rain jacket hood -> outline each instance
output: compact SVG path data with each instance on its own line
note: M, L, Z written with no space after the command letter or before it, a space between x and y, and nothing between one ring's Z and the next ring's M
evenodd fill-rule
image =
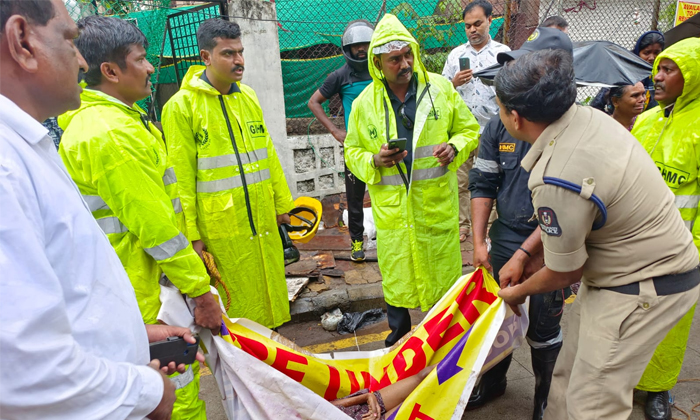
M684 78L684 88L682 94L678 97L674 106L674 113L678 113L689 104L700 100L700 38L688 38L677 43L665 50L656 58L652 72L652 79L658 72L658 66L661 60L665 58L669 59L675 62L678 66Z
M114 106L122 110L139 118L142 113L145 117L146 113L135 103L132 108L122 102L99 91L87 88L85 88L81 94L81 104L78 109L69 111L58 117L58 124L64 131L74 118L74 117L83 112L96 106Z
M373 52L374 48L385 44L391 41L404 41L409 43L413 52L414 58L413 70L414 76L417 74L419 82L428 83L428 74L420 58L420 51L418 43L415 39L395 15L390 14L386 14L377 25L369 47L368 58L369 72L373 79L383 85L385 78L383 72L374 65L374 58L377 57Z
M184 78L180 89L202 93L214 96L218 96L221 94L210 84L201 78L207 67L200 65L192 65L189 69ZM231 89L241 91L241 86L240 82L236 82Z

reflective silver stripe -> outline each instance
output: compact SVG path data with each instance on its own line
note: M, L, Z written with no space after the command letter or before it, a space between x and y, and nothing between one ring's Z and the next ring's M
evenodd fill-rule
M238 165L238 161L235 154L228 154L219 156L198 158L197 165L198 170L215 169L229 166ZM241 154L241 163L244 164L254 163L267 158L268 156L266 147Z
M700 195L679 195L675 197L675 206L680 209L697 208L700 201Z
M96 219L98 224L105 234L116 234L121 233L128 232L128 229L121 223L117 217L108 217L104 218Z
M180 198L176 198L171 200L174 210L176 214L182 212L182 207L181 203Z
M194 375L191 364L184 373L174 377L169 378L177 390L183 388L189 384L194 380Z
M210 193L222 191L242 187L242 181L241 176L237 175L235 176L213 181L197 181L197 192ZM271 178L269 169L264 169L259 171L245 174L247 183L248 186Z
M684 221L685 226L691 231L693 230L694 225L694 221Z
M395 174L395 175L382 176L381 181L375 185L403 185L403 181L400 175L399 174Z
M497 161L495 161L482 159L477 157L474 164L474 168L479 170L485 173L500 173L500 168Z
M435 145L431 145L429 146L423 146L416 148L414 155L414 159L418 159L422 158L431 157L433 156L433 149Z
M95 211L104 209L108 210L109 208L108 206L100 196L90 195L82 195L83 198L87 204L91 212L95 212Z
M158 261L173 257L178 252L188 247L189 242L185 236L180 232L178 235L163 243L154 247L148 248L144 248L144 251L151 255L154 259Z
M421 169L417 169L413 171L412 177L412 181L418 181L431 179L438 178L444 175L449 171L447 165L442 167L436 167Z
M536 349L540 349L549 347L562 342L563 340L563 335L560 329L558 336L555 337L545 342L537 342L532 340L528 337L526 337L527 341L531 348Z
M177 182L176 176L173 168L172 167L167 169L166 170L163 176L163 182L164 186L166 186Z

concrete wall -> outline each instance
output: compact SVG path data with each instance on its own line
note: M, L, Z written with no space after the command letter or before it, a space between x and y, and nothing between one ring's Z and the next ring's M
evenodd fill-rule
M244 75L243 82L255 90L263 110L266 124L274 143L291 191L295 198L302 195L320 198L327 195L344 192L344 180L337 172L336 167L342 172L344 167L342 155L342 148L331 135L320 135L287 137L285 109L279 45L277 28L275 3L256 0L228 0L230 18L241 26L242 40L245 50L246 69ZM316 152L309 145L310 140ZM322 162L320 155L328 164Z
M289 146L292 151L293 167L291 171L285 170L293 194L296 187L296 196L301 195L322 198L327 195L337 194L345 191L343 174L344 168L343 147L329 134L323 135L299 136L290 136L288 140ZM313 145L313 150L309 145Z

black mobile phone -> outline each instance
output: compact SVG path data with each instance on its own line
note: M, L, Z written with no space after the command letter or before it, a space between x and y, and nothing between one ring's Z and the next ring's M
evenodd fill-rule
M459 63L460 71L466 70L470 69L470 59L467 57L460 57L459 59Z
M400 153L404 151L405 151L407 140L406 138L398 138L400 139L395 139L389 140L388 145L388 149L390 150L398 148L400 150L396 153Z
M191 344L180 337L169 337L165 340L156 342L150 344L150 360L158 359L162 367L174 361L176 365L185 364L192 364L196 360L196 356L200 340L198 336L195 336L196 342Z

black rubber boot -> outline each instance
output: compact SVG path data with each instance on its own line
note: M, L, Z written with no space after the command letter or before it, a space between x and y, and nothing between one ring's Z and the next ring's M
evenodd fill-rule
M669 391L664 391L660 392L648 392L645 407L645 416L646 420L671 420L672 417Z
M466 410L472 410L482 406L489 401L501 396L505 393L507 382L506 375L512 359L512 353L488 371L483 375L472 391Z
M541 349L531 348L532 366L536 381L535 387L534 408L532 418L534 420L541 420L547 405L547 400L549 392L554 368L561 346L561 344L555 348Z

